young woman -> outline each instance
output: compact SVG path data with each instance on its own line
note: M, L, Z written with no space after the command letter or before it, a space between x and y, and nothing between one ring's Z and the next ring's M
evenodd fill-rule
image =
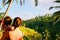
M15 30L13 29L15 28L11 26L12 21L11 17L7 16L4 18L4 30L1 40L10 40L9 35L9 31Z
M13 20L14 31L13 29L13 31L9 31L9 34L10 40L23 40L23 34L19 29L19 27L21 23L21 18L17 17Z

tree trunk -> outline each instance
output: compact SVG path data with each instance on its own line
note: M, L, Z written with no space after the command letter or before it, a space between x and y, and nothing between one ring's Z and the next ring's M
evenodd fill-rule
M11 5L13 1L14 0L11 0L11 1L8 6L6 10L2 19L5 17L8 12Z

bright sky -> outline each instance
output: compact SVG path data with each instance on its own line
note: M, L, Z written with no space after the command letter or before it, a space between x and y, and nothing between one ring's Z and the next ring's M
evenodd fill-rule
M38 0L38 6L36 6L38 7L34 6L34 2L33 1L35 0L25 0L25 4L24 4L21 6L19 2L17 5L16 1L14 2L13 3L11 6L7 15L11 16L13 18L18 17L22 18L22 20L30 19L40 15L41 16L42 16L48 13L52 14L54 12L60 9L55 9L49 10L48 11L49 7L53 6L60 5L59 3L52 2L56 0ZM0 11L1 12L5 12L7 6L3 7L1 5L1 0L0 2L0 8L2 8Z

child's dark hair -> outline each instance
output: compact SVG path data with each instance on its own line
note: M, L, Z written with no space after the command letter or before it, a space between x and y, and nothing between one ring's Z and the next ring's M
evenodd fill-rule
M13 22L12 21L11 17L7 16L4 18L4 24L9 25Z

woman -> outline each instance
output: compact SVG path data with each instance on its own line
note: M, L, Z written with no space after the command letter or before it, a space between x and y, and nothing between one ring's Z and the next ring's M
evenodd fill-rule
M23 34L19 29L19 27L21 23L21 18L17 17L13 20L14 31L13 29L13 31L9 31L9 34L10 40L23 40Z
M12 21L11 17L7 16L4 18L4 27L3 25L4 29L4 30L1 40L10 40L9 35L9 31L13 31L14 29L15 28L11 26Z

